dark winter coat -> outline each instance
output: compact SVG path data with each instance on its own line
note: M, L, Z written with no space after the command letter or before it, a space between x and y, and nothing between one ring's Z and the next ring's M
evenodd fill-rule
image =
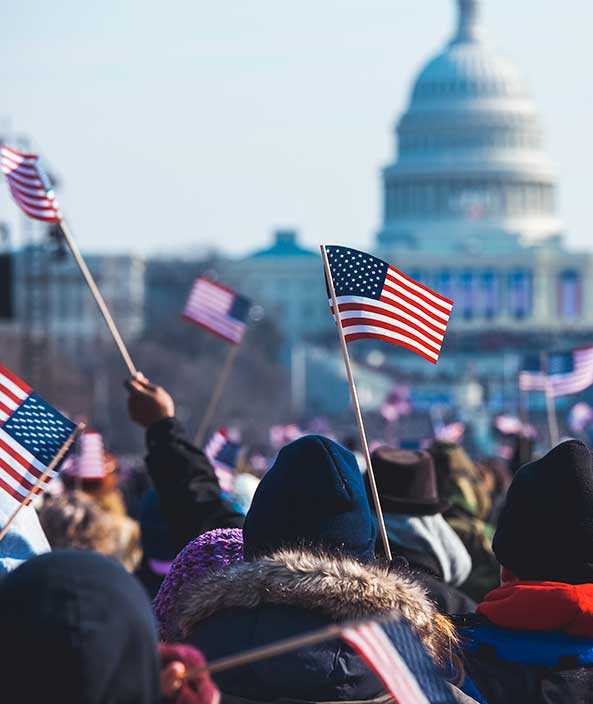
M0 582L0 617L3 645L0 661L1 701L7 704L131 704L160 704L159 662L156 630L150 603L138 582L113 560L89 551L55 551L27 561Z
M185 632L187 641L204 652L209 661L315 630L332 623L395 613L407 621L426 647L433 652L449 653L448 620L439 615L422 588L408 577L386 571L382 565L364 565L352 559L318 556L306 551L287 550L250 562L236 563L204 577L182 595L179 607L181 629ZM296 700L303 702L345 702L374 700L383 694L383 686L355 652L338 639L306 647L294 652L216 675L216 680L223 694L257 702Z
M482 616L472 615L456 619L464 645L464 663L468 678L462 689L477 700L489 704L593 704L593 639L576 638L565 634L518 631L495 626Z
M471 559L458 537L440 516L417 516L393 515L386 512L385 517L386 527L392 553L396 558L403 558L414 579L421 583L441 612L447 614L463 614L473 612L476 606L475 602L457 587L466 580L471 568ZM377 540L377 551L382 553L382 544Z
M160 500L160 508L169 528L177 552L193 539L205 532L217 528L240 528L243 524L243 516L233 508L221 495L220 487L214 470L204 453L188 440L181 424L174 418L166 418L156 423L147 430L146 439L148 451L146 463Z

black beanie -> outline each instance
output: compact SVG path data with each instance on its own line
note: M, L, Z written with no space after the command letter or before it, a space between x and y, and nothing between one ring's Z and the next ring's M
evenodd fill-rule
M542 458L525 465L517 472L510 486L493 541L493 548L499 562L522 580L553 581L575 584L593 582L593 457L588 447L580 441L570 440L555 447Z
M320 436L305 436L282 448L274 464L259 484L244 523L244 555L248 559L268 554L280 548L304 546L327 550L366 561L374 559L376 533L361 474L353 454L330 439Z

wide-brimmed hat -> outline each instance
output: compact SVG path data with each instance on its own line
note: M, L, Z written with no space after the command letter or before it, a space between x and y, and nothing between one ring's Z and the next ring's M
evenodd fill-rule
M448 502L440 499L438 492L436 474L432 458L428 452L395 449L387 446L381 446L372 453L372 464L382 507L387 512L412 515L433 515L445 512L449 507ZM369 478L365 476L365 481L370 498Z

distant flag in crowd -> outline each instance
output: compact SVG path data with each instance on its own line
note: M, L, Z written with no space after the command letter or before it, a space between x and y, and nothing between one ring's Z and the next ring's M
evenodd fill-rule
M539 355L525 358L519 376L519 387L522 392L535 391L546 391L547 386L553 398L578 393L586 389L593 384L593 346L565 352L553 352L543 358Z
M60 222L61 216L59 208L49 180L39 163L39 156L32 154L23 154L3 145L1 152L1 161L2 173L6 176L10 190L14 199L21 209L31 218L48 222Z
M23 502L76 427L73 423L48 404L20 379L5 368L0 366L0 487L17 500ZM59 474L57 469L49 473L44 483L48 483Z
M380 679L398 704L430 704L428 700L406 664L387 636L381 625L377 623L363 623L363 624L345 628L341 632L342 637L361 657Z
M238 462L241 450L241 445L230 439L227 429L223 428L216 431L204 448L204 452L214 468L222 491L228 493L233 490Z
M203 276L195 281L183 313L183 318L187 321L206 329L233 344L240 343L244 335L251 306L249 299L213 281L207 277Z
M573 406L569 413L568 421L570 429L575 433L580 434L584 432L593 421L593 409L588 403L580 402Z
M339 246L326 246L327 252L342 324L347 342L365 338L379 339L408 348L433 363L437 363L454 301L442 296L409 277L382 260L351 248Z

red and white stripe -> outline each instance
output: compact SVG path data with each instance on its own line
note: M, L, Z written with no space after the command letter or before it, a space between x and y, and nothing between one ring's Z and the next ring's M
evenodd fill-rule
M241 341L245 331L245 323L234 319L228 314L234 302L236 295L233 291L205 277L200 277L195 282L190 293L183 315L184 319L205 328L229 342L237 344Z
M27 397L31 393L32 389L15 375L0 365L0 427L6 421L10 414L15 411L18 407Z
M543 371L521 371L519 375L519 387L521 391L539 391L544 392L549 389L550 394L555 397L574 394L583 391L593 384L593 346L585 348L573 350L573 370L567 373L547 374Z
M440 295L389 265L380 298L376 299L358 296L338 296L337 300L342 324L347 342L365 338L378 338L410 349L433 363L437 363L454 302Z
M48 467L38 460L0 427L0 487L22 503L26 497ZM58 472L54 470L48 474L41 486L42 487L58 476Z
M33 154L23 154L3 145L0 157L2 172L6 177L12 194L19 207L31 218L48 222L60 222L61 216L57 202L49 183L38 162L38 156Z
M2 426L11 414L15 412L32 391L30 387L15 375L0 365L0 487L10 495L22 502L46 469L45 465L39 461L15 440L2 430ZM57 472L52 471L43 483L47 483L57 476Z
M341 637L354 649L381 680L394 699L397 704L429 704L428 700L421 690L416 680L380 625L376 623L366 623L361 625L349 627L342 630Z

